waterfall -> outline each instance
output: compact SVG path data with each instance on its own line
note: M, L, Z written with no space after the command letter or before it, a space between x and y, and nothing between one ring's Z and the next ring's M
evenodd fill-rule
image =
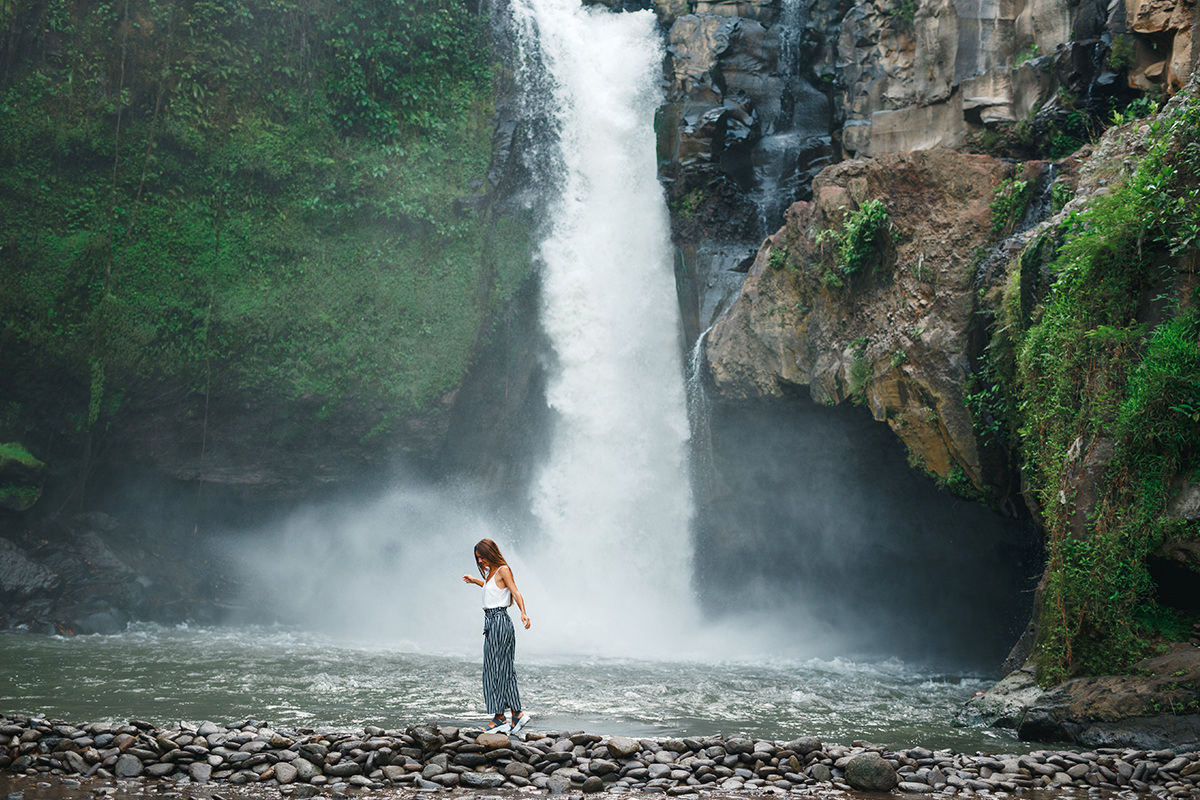
M617 13L580 7L579 0L514 0L512 8L526 85L550 88L524 92L528 103L550 104L526 113L553 120L556 153L537 153L538 167L555 171L538 183L557 187L548 208L550 222L540 248L543 293L540 318L553 351L546 397L554 413L551 448L532 490L532 509L545 537L523 550L523 560L533 565L543 610L560 653L564 640L588 651L599 636L607 653L623 640L644 648L646 640L638 634L668 618L675 624L692 617L690 525L692 513L687 456L689 433L681 353L680 319L673 275L668 213L657 175L654 113L663 100L661 85L662 47L652 12ZM580 602L590 610L581 626Z

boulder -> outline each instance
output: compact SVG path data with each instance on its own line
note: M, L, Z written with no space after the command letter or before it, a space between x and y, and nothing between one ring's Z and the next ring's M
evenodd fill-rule
M896 787L899 781L896 771L891 764L876 752L866 752L851 757L845 767L845 775L846 781L851 787L864 791L877 791L882 792L889 791Z
M986 691L970 699L956 715L953 724L966 727L981 726L1015 729L1019 726L1027 710L1043 693L1036 681L1033 665L1027 665L1011 673Z

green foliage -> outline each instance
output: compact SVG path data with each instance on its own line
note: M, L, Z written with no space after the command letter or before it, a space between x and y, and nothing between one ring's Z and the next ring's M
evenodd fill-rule
M1054 183L1051 189L1052 210L1056 213L1066 206L1074 197L1074 193L1066 183L1059 181Z
M0 90L0 373L5 393L15 403L4 424L55 432L69 440L104 430L122 410L201 394L253 396L284 405L303 398L320 409L313 427L368 413L376 435L402 429L404 416L429 407L461 380L488 316L510 296L528 271L532 221L466 212L455 204L483 183L491 153L492 79L480 21L458 0L140 0L96 7L73 0L16 0L0 56L12 65Z
M1038 44L1034 43L1029 46L1026 50L1022 51L1015 56L1013 60L1013 66L1015 67L1034 59L1040 55Z
M1135 43L1132 35L1128 33L1114 35L1111 49L1106 61L1108 67L1114 71L1120 73L1125 71L1134 63L1135 53Z
M1110 120L1111 124L1116 125L1124 124L1156 114L1160 105L1152 98L1144 96L1133 100L1122 110L1113 110Z
M19 465L29 470L38 471L44 470L46 465L33 456L23 445L17 442L0 443L0 469L4 469L12 465Z
M856 274L877 261L880 241L891 225L885 204L878 198L873 198L847 214L843 208L842 228L838 230L830 229L823 230L816 236L816 243L821 246L828 242L834 244L834 265L825 271L823 281L827 286L841 287Z
M789 265L789 252L788 247L784 246L780 248L772 250L769 256L768 264L771 269L778 270L783 269Z
M677 213L686 220L694 219L701 208L706 198L706 191L701 187L696 187L683 196L681 199L676 200L673 204Z
M954 465L946 476L937 478L938 486L957 498L974 502L986 502L988 498L987 493L976 487L960 466Z
M857 402L861 402L864 398L866 389L869 385L871 377L871 363L866 357L866 352L868 341L867 337L860 336L851 341L850 346L852 353L852 358L848 373L851 398Z
M1162 517L1173 477L1195 467L1200 454L1200 426L1192 409L1200 395L1200 323L1196 300L1167 306L1165 318L1150 330L1139 320L1142 296L1158 287L1174 291L1178 258L1193 257L1197 247L1188 227L1197 217L1193 193L1200 182L1200 169L1189 147L1200 133L1200 104L1190 97L1170 119L1156 121L1150 151L1129 181L1064 222L1065 242L1051 266L1056 278L1043 312L1021 333L1023 313L1007 310L1004 329L1013 346L1026 479L1045 512L1049 566L1035 654L1042 683L1053 683L1075 674L1118 672L1149 652L1151 630L1145 621L1154 617L1153 585L1145 561L1171 529L1175 535L1196 535L1196 530L1175 531ZM1093 455L1104 468L1096 500L1085 518L1065 478Z
M888 13L891 18L907 27L912 27L918 7L918 0L894 0L894 4L889 8Z
M1014 177L1005 180L993 190L993 200L990 206L992 215L992 235L1002 238L1009 236L1020 221L1033 197L1035 185L1033 182L1018 180Z
M900 348L896 348L892 353L890 357L890 364L892 368L898 368L907 363L909 359L906 351Z

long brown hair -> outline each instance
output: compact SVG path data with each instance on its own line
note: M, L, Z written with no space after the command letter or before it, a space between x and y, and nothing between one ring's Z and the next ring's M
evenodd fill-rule
M490 567L491 572L508 565L495 542L489 538L484 538L475 545L474 551L481 577L487 578L490 573L485 573L482 565L477 562L481 559Z

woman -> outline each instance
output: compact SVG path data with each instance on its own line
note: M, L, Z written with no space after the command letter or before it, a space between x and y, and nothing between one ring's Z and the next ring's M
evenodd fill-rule
M485 642L482 684L485 701L493 719L485 727L485 731L498 733L517 732L527 724L529 717L522 712L514 668L515 648L515 633L507 608L515 601L521 613L521 620L526 630L530 628L530 620L526 612L523 598L515 583L512 572L493 540L486 538L475 544L474 552L481 579L467 574L462 575L464 582L483 587L484 630ZM505 709L512 709L512 723L505 721Z

